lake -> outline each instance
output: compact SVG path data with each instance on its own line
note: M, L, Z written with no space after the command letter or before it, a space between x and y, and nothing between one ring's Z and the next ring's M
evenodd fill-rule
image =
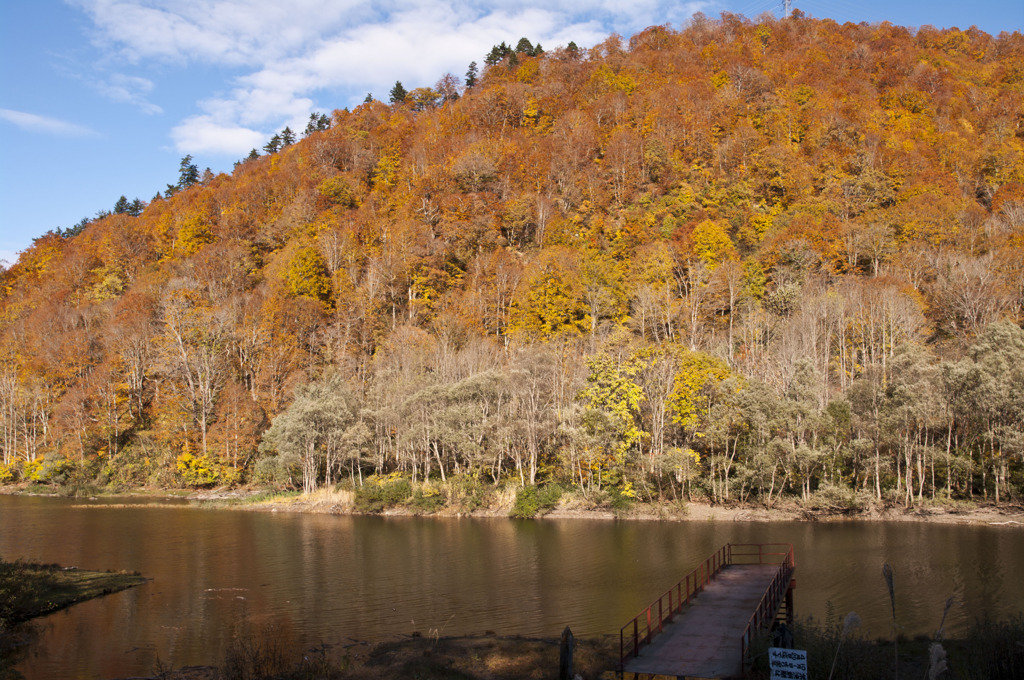
M153 674L158 662L178 666L220 663L233 634L274 624L303 643L349 644L354 641L381 641L412 633L452 635L486 632L556 638L567 624L578 635L616 634L621 626L724 543L792 542L797 559L796 616L825 617L830 606L838 618L856 610L868 634L887 637L891 630L891 609L880 567L887 561L894 567L898 624L906 635L935 633L947 598L956 598L945 628L952 635L986 613L1001 617L1024 609L1024 529L1012 526L960 526L907 522L764 523L573 520L516 521L507 519L350 517L206 509L178 503L116 499L91 500L0 496L0 556L86 568L138 571L153 580L146 585L81 604L36 621L39 635L18 667L28 680L48 680L66 677L108 679Z

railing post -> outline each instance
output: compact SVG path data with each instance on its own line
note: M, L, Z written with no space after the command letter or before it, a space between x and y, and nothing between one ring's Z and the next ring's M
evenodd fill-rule
M636 657L639 655L639 648L638 625L638 618L634 618L633 623L633 656Z
M794 617L793 612L793 584L789 576L784 579L788 582L785 586L785 621L788 625L793 626L793 621Z
M658 605L659 612L658 617L659 622L658 629L659 633L663 632L663 617L662 600L663 599L659 598Z

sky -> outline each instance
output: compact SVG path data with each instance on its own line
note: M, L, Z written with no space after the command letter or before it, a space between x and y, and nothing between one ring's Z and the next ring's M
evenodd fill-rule
M549 49L573 43L588 48L615 32L627 38L652 24L680 28L695 11L714 18L726 11L753 18L765 12L783 14L779 0L501 0L52 0L0 1L0 183L0 264L9 264L40 235L52 229L67 228L112 206L121 195L146 201L178 179L180 160L190 154L198 168L230 173L234 162L287 126L300 134L312 113L357 106L370 93L385 102L395 81L409 89L434 85L446 72L463 77L471 60L481 65L492 45L525 37ZM906 26L977 27L992 34L1024 30L1024 3L1019 0L793 0L792 6L813 17L872 23L886 21Z

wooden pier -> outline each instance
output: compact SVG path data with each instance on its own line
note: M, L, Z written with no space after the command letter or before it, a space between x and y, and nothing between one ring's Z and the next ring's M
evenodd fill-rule
M643 677L663 676L679 678L736 678L742 676L746 667L748 649L754 638L782 615L792 623L792 593L795 565L792 544L727 544L710 556L675 586L620 630L620 676Z

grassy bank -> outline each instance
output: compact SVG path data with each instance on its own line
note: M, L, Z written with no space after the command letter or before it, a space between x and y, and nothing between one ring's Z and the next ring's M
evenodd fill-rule
M495 680L542 679L558 677L559 640L485 634L457 637L409 637L377 644L355 643L342 648L320 645L304 649L278 628L268 628L256 634L248 633L237 638L219 666L158 669L156 679L165 680L350 680L365 678L384 680ZM837 680L926 679L965 680L1014 680L1024 676L1024 616L1019 615L1003 622L978 621L962 639L946 640L923 637L898 641L866 639L842 621L800 621L795 627L794 647L807 650L810 677ZM620 646L617 636L577 637L574 672L585 680L613 678ZM754 680L767 680L769 673L765 654L768 643L763 643L747 676Z
M147 579L137 574L89 571L50 565L31 564L19 561L11 562L0 560L0 635L15 624L65 608L79 602L126 589L144 583Z

